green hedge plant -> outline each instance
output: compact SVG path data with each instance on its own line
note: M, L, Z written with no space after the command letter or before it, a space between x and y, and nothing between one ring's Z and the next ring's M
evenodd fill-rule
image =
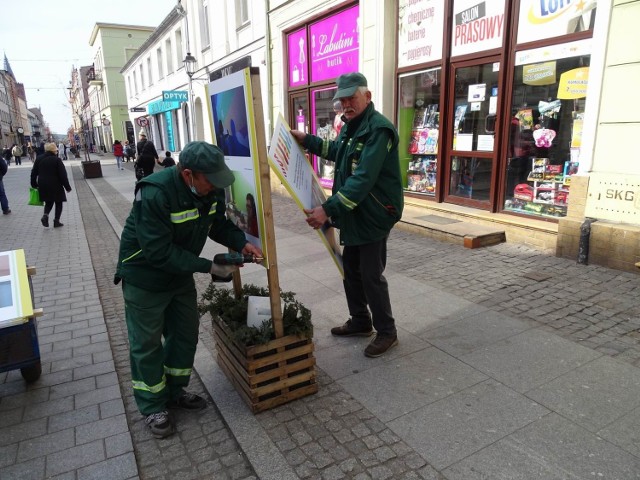
M275 338L272 321L268 320L263 321L260 327L247 327L248 296L269 296L269 289L246 283L242 289L242 295L238 300L235 296L233 289L218 286L212 281L201 297L198 307L198 311L201 317L208 312L214 320L219 316L228 327L231 332L231 339L240 345L251 346L265 344ZM281 297L284 303L283 314L284 335L298 335L308 338L313 338L313 329L310 310L296 300L294 292L281 292Z

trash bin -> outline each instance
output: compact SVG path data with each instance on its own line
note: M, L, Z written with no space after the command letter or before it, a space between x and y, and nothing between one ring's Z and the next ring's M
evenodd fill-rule
M102 177L101 165L99 160L94 160L90 161L82 161L81 163L83 174L85 179L94 178L98 178Z

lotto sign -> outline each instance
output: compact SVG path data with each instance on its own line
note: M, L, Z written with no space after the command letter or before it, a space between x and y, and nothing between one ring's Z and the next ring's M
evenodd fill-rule
M597 0L521 0L518 27L518 43L530 42L583 31L593 28L596 12Z

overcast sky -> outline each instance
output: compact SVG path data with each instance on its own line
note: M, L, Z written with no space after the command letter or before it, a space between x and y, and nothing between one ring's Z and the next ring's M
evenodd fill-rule
M98 22L137 25L157 27L176 4L176 0L0 0L0 46L3 55L0 59L0 68L4 69L3 59L6 54L17 81L24 84L28 108L40 107L53 133L65 133L72 122L67 89L73 67L93 64L93 48L88 45L94 25Z

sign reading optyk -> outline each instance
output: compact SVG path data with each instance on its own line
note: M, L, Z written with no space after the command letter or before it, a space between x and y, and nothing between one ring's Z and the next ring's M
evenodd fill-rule
M188 102L188 91L162 91L163 101L169 101Z

